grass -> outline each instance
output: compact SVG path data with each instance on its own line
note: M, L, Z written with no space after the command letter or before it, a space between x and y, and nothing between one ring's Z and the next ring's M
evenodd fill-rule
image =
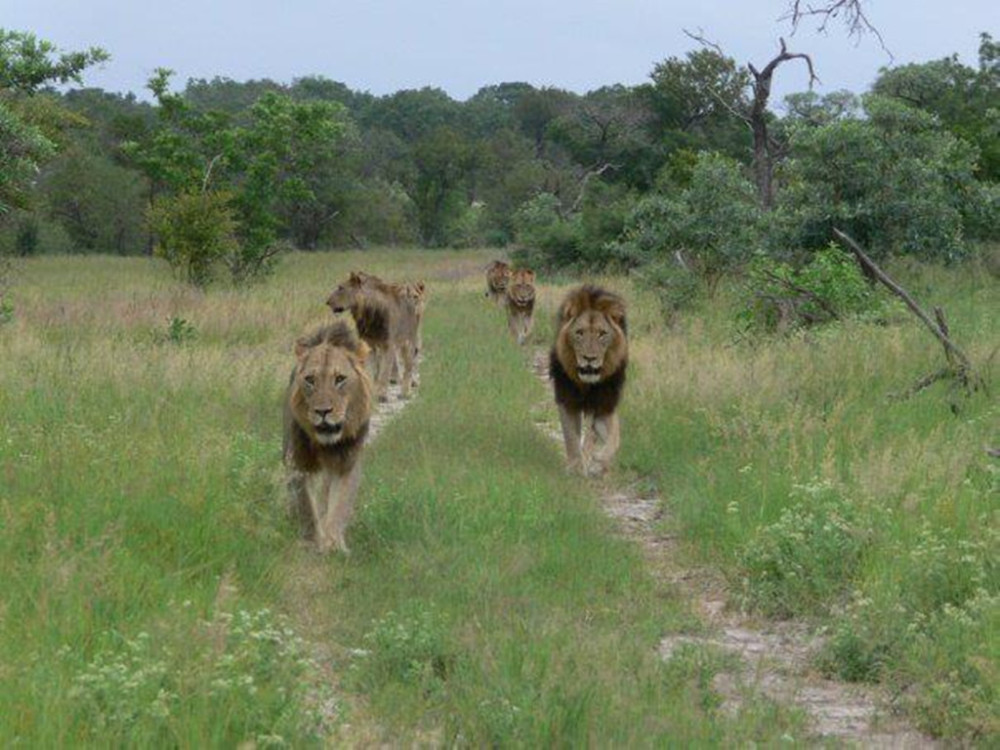
M697 651L663 664L654 653L660 635L697 627L686 603L648 574L637 548L615 535L589 483L563 475L559 451L531 422L546 394L505 332L502 314L482 300L484 252L382 252L291 255L274 279L252 290L195 292L175 283L162 265L141 258L42 258L25 263L12 299L12 318L0 326L0 663L0 745L317 745L323 735L347 744L598 745L730 745L804 738L802 718L770 703L750 704L735 716L720 711L710 681L720 659ZM905 402L884 399L938 366L935 344L901 314L884 326L857 322L790 339L733 342L728 294L668 331L651 296L611 278L630 301L633 368L623 414L622 471L657 481L689 559L716 563L730 579L733 603L770 616L807 616L832 633L821 668L849 679L881 680L907 689L905 703L922 727L936 734L986 743L1000 735L996 680L999 661L998 468L982 449L999 441L996 399L984 394L956 401L942 384ZM283 511L279 406L294 337L329 317L322 303L332 282L356 267L393 278L422 277L431 282L420 395L368 450L350 560L318 558L300 544ZM975 361L984 362L1000 338L997 285L967 272L910 268L901 271L914 294L945 306L955 333ZM561 286L542 286L535 342L547 342Z

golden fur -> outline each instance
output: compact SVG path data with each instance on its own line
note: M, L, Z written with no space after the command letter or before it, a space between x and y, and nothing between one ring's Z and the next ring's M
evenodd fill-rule
M505 294L511 274L511 267L506 263L495 259L486 269L487 289L486 296L498 304L502 304L505 298Z
M529 269L519 269L511 272L505 293L505 306L507 311L508 327L510 331L516 338L519 345L523 345L530 334L533 326L533 317L535 302L535 272Z
M352 513L360 476L360 456L369 425L372 403L372 385L364 364L370 349L342 322L336 322L298 340L295 347L296 361L285 396L284 451L286 465L293 472L289 481L294 510L309 530L320 551L325 553L335 546L344 553L348 552L345 535Z
M416 352L418 344L419 320L416 307L408 302L398 286L386 283L369 274L354 272L330 294L326 302L335 314L350 310L360 336L374 351L373 368L375 375L375 392L380 400L387 400L387 388L395 360L400 356L403 364L403 381L401 387L401 396L407 399L416 376Z
M570 291L561 304L556 318L557 334L550 355L550 370L564 438L568 464L571 471L583 470L593 476L604 474L619 448L620 433L617 409L623 391L628 360L628 345L625 302L618 295L595 286L585 285ZM581 445L585 417L590 427Z

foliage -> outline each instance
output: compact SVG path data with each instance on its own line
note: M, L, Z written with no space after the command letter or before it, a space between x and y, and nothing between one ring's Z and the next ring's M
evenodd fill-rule
M871 89L874 93L892 98L935 115L944 126L957 136L976 146L979 152L979 168L976 175L983 181L1000 181L1000 111L996 104L1000 96L1000 45L986 32L980 38L978 69L962 64L956 55L925 63L913 63L883 70Z
M983 201L987 196L973 177L975 169L975 150L940 127L933 116L893 100L870 95L865 100L867 119L842 119L817 127L799 127L792 130L791 145L793 156L783 171L787 186L779 198L785 221L794 228L785 242L808 248L823 247L830 239L832 227L842 228L878 257L902 253L925 259L954 260L965 256L964 229L968 217L975 216L981 232L991 236L1000 231Z
M117 254L140 254L146 251L147 238L142 222L146 199L144 182L138 173L77 147L72 147L58 156L46 171L40 185L46 200L45 213L58 222L68 236L75 252L97 252Z
M241 262L241 248L237 238L237 224L228 194L219 192L183 192L174 196L161 198L148 214L150 226L157 236L156 254L165 259L180 277L195 286L204 287L216 277L219 262Z
M226 706L231 713L226 721L235 740L249 739L262 746L283 746L287 740L312 738L324 722L315 692L318 686L318 669L307 653L306 645L283 618L263 609L218 613L213 621L203 622L192 630L189 642L167 645L158 644L148 632L140 632L133 638L116 637L77 674L69 694L85 721L92 739L125 741L140 736L152 740L168 738L186 715L213 705Z
M419 685L425 690L432 690L441 681L447 678L454 658L447 643L446 632L432 611L416 611L410 616L390 612L378 620L364 638L364 649L353 666L360 687L370 690L395 681Z
M737 163L719 154L701 153L693 167L689 187L668 194L654 193L640 199L626 220L620 240L611 247L612 252L632 267L655 261L663 262L679 253L686 263L704 282L709 291L713 292L722 277L742 267L751 257L760 242L762 221L752 184L746 179Z
M786 508L775 523L762 527L740 552L736 572L741 584L741 604L747 609L778 617L787 617L819 612L837 600L837 595L850 585L873 533L870 523L863 519L856 505L845 499L831 487L822 483L795 487L793 503Z
M520 247L517 254L517 260L532 268L561 267L573 266L579 259L583 238L582 221L578 215L564 218L560 199L551 193L542 193L521 206L514 216L515 238Z
M832 245L811 255L807 263L798 269L761 253L750 265L744 285L744 306L738 318L748 327L768 331L787 331L793 328L813 326L852 316L876 311L879 306L878 298L856 262L836 245Z
M193 341L197 338L198 333L196 327L190 322L183 318L176 316L168 318L165 330L158 330L154 332L154 340L159 343L182 344Z
M50 42L38 39L34 34L0 29L0 91L9 90L32 93L51 82L57 83L80 82L83 70L108 60L110 56L101 48L93 47L83 51L59 53L58 48ZM57 52L58 58L52 59Z

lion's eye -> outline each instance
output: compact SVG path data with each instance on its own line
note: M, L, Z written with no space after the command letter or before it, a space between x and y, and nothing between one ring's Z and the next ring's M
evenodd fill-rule
M334 381L336 386L341 386L346 382L347 378L344 374L337 374Z
M578 338L582 338L585 331L581 330L577 330L574 335Z
M607 338L608 336L608 332L606 331L601 331L599 334L599 338L603 340Z
M306 375L304 379L305 384L311 388L315 385L315 377L312 375Z

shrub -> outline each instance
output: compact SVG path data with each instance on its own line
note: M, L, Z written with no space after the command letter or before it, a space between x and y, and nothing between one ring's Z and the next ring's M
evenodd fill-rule
M198 287L205 287L216 277L218 264L227 257L238 256L241 248L236 238L236 224L227 194L209 191L181 193L175 196L161 198L149 212L149 222L158 239L156 250L184 280Z
M446 678L453 661L443 626L431 611L420 610L411 615L404 615L391 612L375 623L372 629L364 638L365 650L361 659L355 666L359 678L367 688L397 682L422 685L426 689L431 689Z
M307 653L306 646L281 617L266 609L217 614L212 622L201 622L176 645L142 632L130 639L116 634L76 676L70 693L85 729L104 742L159 745L175 738L176 724L187 728L193 717L215 721L224 716L224 726L212 726L213 736L225 737L232 746L250 740L258 744L313 739L327 717L324 709L332 700L325 695L318 669Z
M742 590L742 606L771 616L786 617L823 612L831 606L850 584L873 533L871 526L854 505L825 483L796 487L794 504L784 510L778 521L760 529L739 553L737 568Z
M563 216L559 198L549 193L542 193L523 204L514 215L515 236L520 248L514 255L516 261L535 268L572 266L579 261L583 240L583 226L579 215L567 218Z
M743 308L739 316L746 327L770 331L785 331L792 328L812 326L876 310L879 306L879 299L852 258L833 244L815 253L807 264L797 269L787 263L779 262L760 254L751 265L743 287Z
M679 252L694 271L712 294L722 277L737 270L750 259L761 241L762 218L753 186L745 177L739 164L721 155L707 152L698 155L688 187L674 194L654 193L640 200L625 220L621 237L610 246L611 253L631 266L666 260Z

